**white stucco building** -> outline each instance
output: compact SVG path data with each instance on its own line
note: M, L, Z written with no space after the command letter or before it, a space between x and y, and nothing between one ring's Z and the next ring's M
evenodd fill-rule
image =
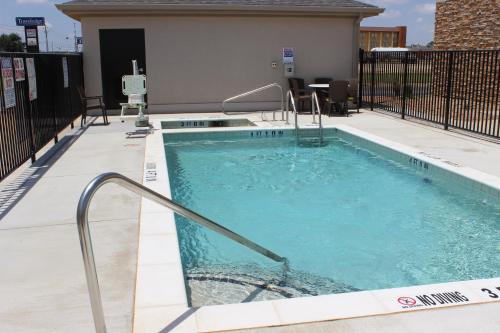
M84 67L86 90L89 95L104 94L108 108L117 108L117 104L122 98L120 85L121 75L131 73L131 60L136 58L148 79L148 101L150 112L193 112L220 111L222 99L273 82L288 87L282 64L282 48L294 48L295 76L311 81L316 77L332 77L336 79L349 79L357 76L357 63L360 21L366 17L378 15L384 9L352 0L204 0L186 1L164 0L75 0L58 5L59 9L69 16L81 22L84 45ZM275 107L279 98L275 91L249 97L232 106L233 109L263 109Z

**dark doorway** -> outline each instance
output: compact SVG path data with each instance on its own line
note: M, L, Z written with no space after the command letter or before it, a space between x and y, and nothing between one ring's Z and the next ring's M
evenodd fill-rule
M99 29L101 65L102 82L104 101L108 109L120 109L119 103L127 101L127 97L122 94L121 85L122 76L132 74L132 60L137 60L140 73L146 75L145 48L145 42L144 29Z

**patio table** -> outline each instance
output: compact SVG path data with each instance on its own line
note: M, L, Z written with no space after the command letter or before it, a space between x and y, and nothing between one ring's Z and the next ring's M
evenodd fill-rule
M315 83L313 84L309 84L308 87L316 89L327 89L329 88L329 84L327 83L323 84L319 84ZM314 102L311 98L311 108L313 107L312 105ZM314 117L313 115L313 122L315 122ZM348 83L348 88L350 85L350 83Z
M329 88L329 84L309 84L308 86L311 88Z
M324 88L322 89L326 88L329 88L329 84L309 84L308 86L311 88L321 88L319 89ZM349 85L350 87L350 84Z

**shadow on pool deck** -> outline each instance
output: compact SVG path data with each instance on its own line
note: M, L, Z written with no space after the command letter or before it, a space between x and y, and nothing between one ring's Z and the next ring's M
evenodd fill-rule
M93 125L97 117L93 117L84 127L80 127L73 130L68 134L64 135L57 144L53 145L38 159L30 166L20 174L15 176L15 178L4 187L0 192L0 220L11 211L11 210L36 184L42 177L76 141L80 137L84 134L89 127Z
M198 309L199 308L188 308L187 310L175 319L168 325L159 331L159 333L167 333L172 331L183 322L188 318L194 314Z

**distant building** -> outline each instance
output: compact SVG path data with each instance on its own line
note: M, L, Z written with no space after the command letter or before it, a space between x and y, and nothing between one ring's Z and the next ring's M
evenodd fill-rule
M368 51L376 47L406 47L406 36L407 30L406 26L399 26L395 27L360 27L360 48L366 51Z
M439 50L468 49L496 49L500 48L500 17L499 0L437 0L436 4L434 48Z

